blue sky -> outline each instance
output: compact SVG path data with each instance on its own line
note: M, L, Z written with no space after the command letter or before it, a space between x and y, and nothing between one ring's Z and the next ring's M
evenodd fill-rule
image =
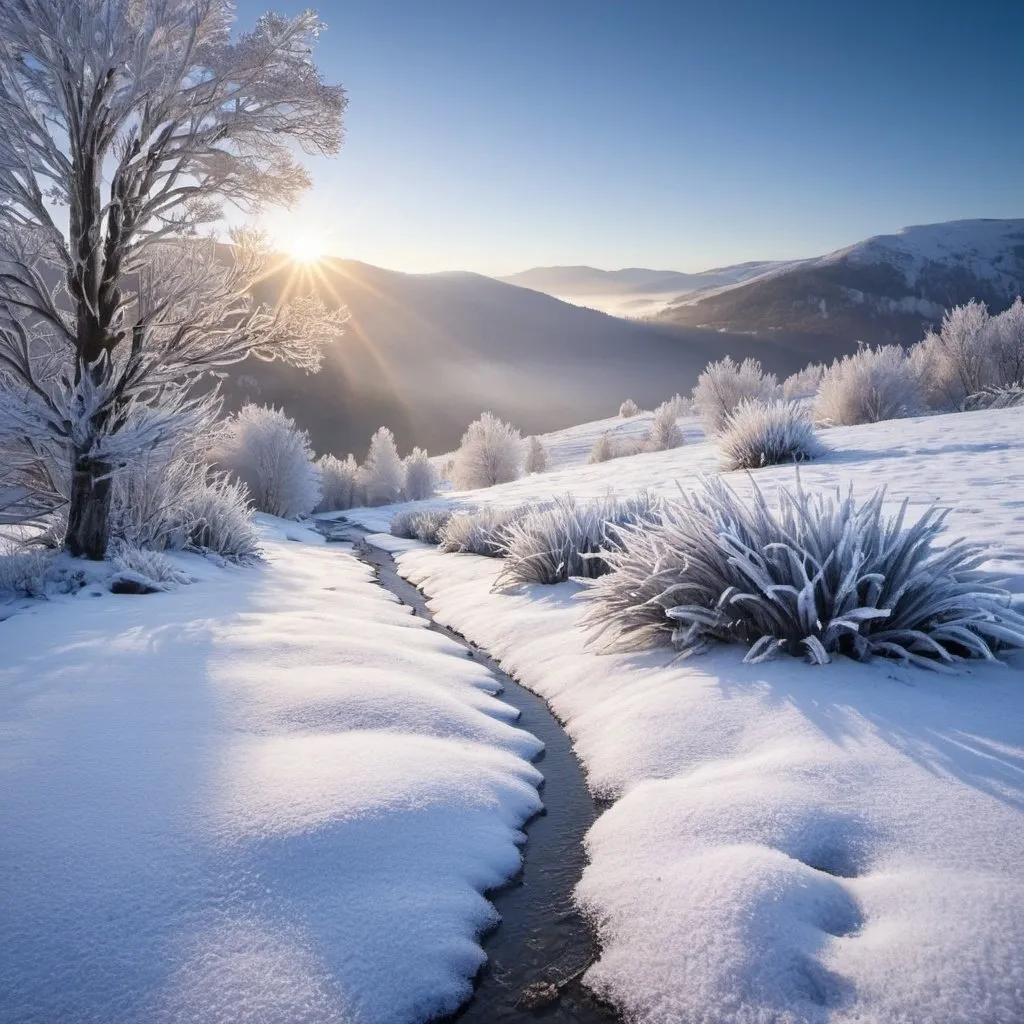
M316 186L299 214L280 223L321 232L331 252L404 271L467 269L495 275L548 263L695 270L747 260L815 255L905 225L961 218L1024 216L1024 133L1020 129L1024 79L1024 2L875 2L708 0L703 3L605 0L328 0L317 7L329 27L317 50L326 77L348 89L347 141L338 158L310 160ZM266 7L258 0L239 0L239 24L246 27ZM276 3L287 14L305 4Z

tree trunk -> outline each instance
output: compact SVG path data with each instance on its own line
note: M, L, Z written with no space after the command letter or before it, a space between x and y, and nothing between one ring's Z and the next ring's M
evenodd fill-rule
M101 561L106 553L109 535L109 514L111 494L111 468L108 463L80 456L74 463L72 489L65 546L72 555Z

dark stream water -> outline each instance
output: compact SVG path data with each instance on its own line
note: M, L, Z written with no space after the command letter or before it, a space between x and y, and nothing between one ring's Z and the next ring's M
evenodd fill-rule
M612 1009L594 998L580 981L583 972L599 952L592 930L574 905L571 895L585 865L583 838L598 813L567 735L541 698L516 683L496 662L457 633L434 622L423 595L399 575L391 554L359 542L365 534L352 524L322 522L321 528L328 540L353 542L359 557L376 568L379 582L440 632L466 648L467 654L489 668L503 688L501 699L520 710L519 726L537 736L546 746L535 762L545 778L540 791L546 809L525 825L527 837L521 874L504 886L487 894L501 915L501 923L481 940L488 959L476 978L473 998L450 1020L465 1024L496 1024L534 1020L580 1024L613 1024L621 1019Z

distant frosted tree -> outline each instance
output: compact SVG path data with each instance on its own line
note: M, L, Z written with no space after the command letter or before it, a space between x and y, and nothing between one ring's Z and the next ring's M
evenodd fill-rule
M631 399L627 399L620 405L619 414L620 418L631 418L639 414L641 410L635 401Z
M366 493L368 504L375 505L392 503L400 500L405 484L405 470L398 452L394 437L389 428L382 426L372 436L367 456L360 470L360 479Z
M651 451L659 451L672 449L681 446L685 441L676 419L677 404L670 399L655 410L654 417L646 439L646 448Z
M1024 302L1019 296L1008 309L992 318L992 338L993 350L992 359L996 379L991 383L998 387L1009 387L1014 384L1024 384Z
M338 333L341 321L311 299L274 310L255 306L249 291L262 272L263 250L252 237L239 237L229 249L195 239L198 231L221 220L225 204L252 211L268 202L292 204L310 183L294 152L335 152L340 144L344 93L323 83L310 55L321 24L311 10L290 19L267 13L249 33L231 37L235 6L228 0L1 0L0 5L0 368L20 391L19 403L4 405L0 436L44 432L70 467L67 546L71 553L101 559L107 548L112 478L119 468L160 446L172 446L183 431L201 429L216 404L216 389L192 387L213 369L256 355L316 369L322 342Z
M765 374L759 361L749 358L738 364L727 356L723 360L710 363L701 374L693 390L693 407L701 419L708 434L716 434L722 430L728 416L743 399L770 401L778 396L779 390L775 374Z
M322 497L316 508L317 511L335 511L353 507L356 503L358 466L354 456L350 453L344 461L331 454L324 454L315 463L321 474Z
M297 427L293 419L280 410L248 403L229 422L218 449L218 461L232 476L246 485L252 502L258 510L284 518L296 518L312 511L321 499L320 471L313 463L313 452L307 433Z
M536 436L531 436L527 441L524 470L527 474L534 473L544 473L547 469L547 454L543 445Z
M455 455L452 477L455 487L461 490L485 487L514 480L520 475L523 459L523 443L518 430L486 411L479 419L470 424L462 438L460 446Z
M424 500L433 496L436 490L437 482L437 473L429 458L427 451L415 446L412 451L406 458L404 464L405 474L404 497L408 500L413 501Z
M811 363L803 369L793 374L784 381L782 391L783 398L786 402L812 398L816 395L825 371L824 365L819 363Z

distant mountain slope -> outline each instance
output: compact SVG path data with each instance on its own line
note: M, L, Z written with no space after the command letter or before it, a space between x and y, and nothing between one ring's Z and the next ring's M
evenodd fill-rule
M779 331L877 343L895 341L908 344L919 340L927 326L940 321L945 308L975 298L1002 310L1024 291L1024 219L1008 220L967 220L905 228L896 234L874 237L819 258L773 268L740 283L692 293L658 314L661 322L767 335Z
M543 292L566 301L622 316L637 316L655 314L673 299L696 290L740 281L778 265L768 261L755 261L734 266L693 273L635 268L607 271L587 266L562 266L533 268L499 279L506 283Z
M301 272L284 260L261 285L260 298L272 302L289 292L316 290L329 304L347 306L351 317L346 335L329 348L322 372L313 376L279 364L250 360L233 369L224 385L230 408L248 399L281 405L311 432L318 450L364 453L371 431L383 423L394 429L403 450L414 442L440 452L456 445L467 423L486 409L515 422L526 433L541 432L613 414L628 396L648 407L678 391L687 392L708 359L756 354L778 372L790 372L807 362L808 352L787 349L779 338L769 346L750 337L632 322L561 302L549 296L470 273L403 274L352 261L333 259L315 270Z

